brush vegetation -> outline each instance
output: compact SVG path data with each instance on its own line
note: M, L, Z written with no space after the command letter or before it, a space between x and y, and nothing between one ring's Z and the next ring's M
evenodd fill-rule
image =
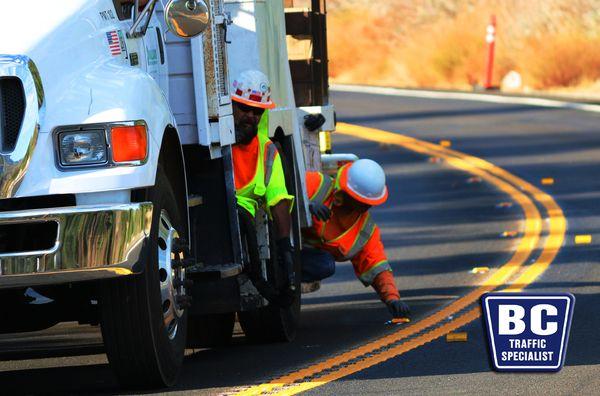
M502 77L512 70L522 74L523 90L567 90L598 91L600 76L600 0L328 0L328 41L331 77L334 82L391 86L466 89L483 84L487 51L485 32L491 13L497 17L496 57L494 72L494 84L499 85Z

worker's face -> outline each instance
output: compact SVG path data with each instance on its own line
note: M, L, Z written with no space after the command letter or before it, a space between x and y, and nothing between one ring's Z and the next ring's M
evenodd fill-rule
M235 129L236 139L236 143L247 144L256 136L258 129L258 124L265 109L250 106L233 101L233 112Z
M342 206L349 211L357 213L362 214L368 211L371 207L371 206L358 201L353 198L344 192L342 191L337 191L334 197L334 205L338 206Z

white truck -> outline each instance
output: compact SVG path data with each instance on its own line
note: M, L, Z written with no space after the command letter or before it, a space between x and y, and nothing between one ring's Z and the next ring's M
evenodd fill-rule
M270 77L277 108L269 112L269 132L282 156L289 191L296 196L293 214L293 245L300 250L300 227L310 222L304 183L304 170L320 168L318 132L334 130L334 112L328 103L324 0L303 1L299 8L292 0L172 0L168 2L131 0L0 0L0 180L0 333L42 330L64 320L100 326L109 362L121 384L128 387L169 386L176 382L186 346L212 346L230 341L236 314L248 338L258 341L293 340L300 313L300 301L285 310L269 303L255 287L249 273L258 269L263 280L276 287L281 276L274 244L270 243L269 219L259 212L255 225L240 224L236 207L231 148L235 142L229 78L246 69L260 69ZM317 130L309 132L304 125L305 115L320 112L326 120ZM298 51L288 60L288 43Z

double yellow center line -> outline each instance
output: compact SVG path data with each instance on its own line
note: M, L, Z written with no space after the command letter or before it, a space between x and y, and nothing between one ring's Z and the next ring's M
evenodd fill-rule
M550 196L524 180L484 160L445 147L398 134L376 129L342 123L337 124L337 133L385 144L396 145L424 155L441 158L451 166L480 177L512 197L521 207L525 216L523 234L513 255L508 262L499 268L477 288L426 318L401 329L396 332L333 357L262 384L231 393L238 395L253 395L268 394L293 395L328 383L370 367L423 345L471 322L481 316L478 300L482 294L499 288L516 277L507 291L518 291L534 281L551 264L563 243L566 229L566 221L560 208ZM522 267L537 247L541 247L541 253L530 266ZM547 236L542 240L543 223L539 208L543 208L547 222Z

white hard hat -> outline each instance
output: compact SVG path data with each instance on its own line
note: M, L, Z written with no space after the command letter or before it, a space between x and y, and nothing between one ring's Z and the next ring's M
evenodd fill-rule
M275 107L275 103L271 100L271 90L269 80L265 74L257 70L247 70L240 73L238 77L232 82L232 100L254 107L257 107L267 109L271 109Z
M339 188L358 201L366 204L374 206L382 204L387 200L388 194L385 178L385 174L381 166L373 160L367 159L360 159L350 164L344 165L338 172L337 180Z

